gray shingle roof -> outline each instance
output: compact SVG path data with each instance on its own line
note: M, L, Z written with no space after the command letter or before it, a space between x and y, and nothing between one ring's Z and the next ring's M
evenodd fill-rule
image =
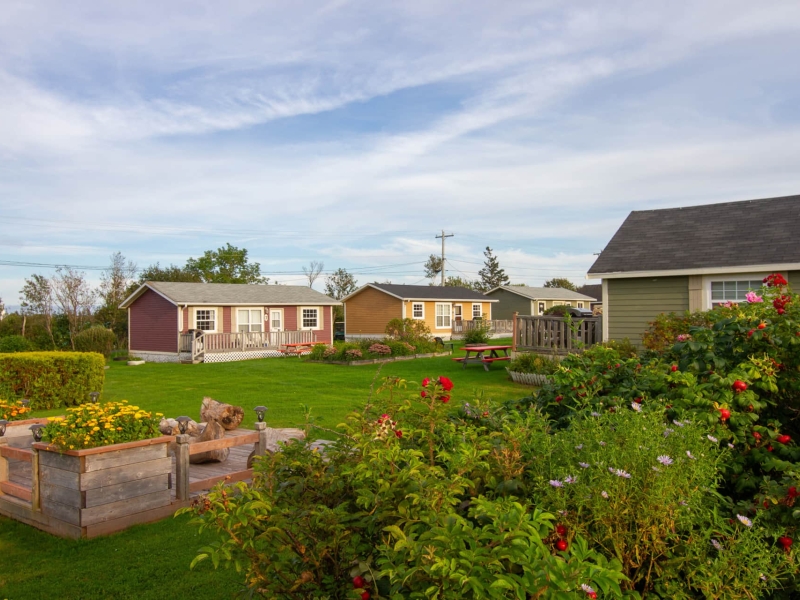
M147 282L146 285L165 296L177 304L255 305L339 305L339 302L306 286L262 285L199 283L167 282ZM123 303L123 307L135 298L135 294Z
M527 297L534 300L572 300L593 301L595 298L563 288L552 288L521 286L503 286L494 289L501 289Z
M578 288L577 292L593 297L598 302L602 302L603 298L602 293L602 284L586 284Z
M625 221L589 270L590 274L644 271L715 268L793 263L800 263L800 244L798 240L800 229L800 195L743 201L679 208L631 212Z
M372 283L371 286L380 289L398 297L406 299L429 300L472 300L489 301L481 292L475 291L462 287L415 285Z

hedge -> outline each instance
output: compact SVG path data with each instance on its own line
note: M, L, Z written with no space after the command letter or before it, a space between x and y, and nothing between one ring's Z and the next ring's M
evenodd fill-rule
M105 361L101 354L81 352L24 352L14 354L0 355L0 395L11 399L30 398L32 409L47 409L78 405L88 400L88 394L93 391L102 391L105 373L104 369Z

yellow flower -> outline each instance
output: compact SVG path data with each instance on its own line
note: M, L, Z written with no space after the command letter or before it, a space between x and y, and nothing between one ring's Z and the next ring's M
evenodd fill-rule
M92 431L96 431L95 432L100 430L100 428L96 426L92 428Z

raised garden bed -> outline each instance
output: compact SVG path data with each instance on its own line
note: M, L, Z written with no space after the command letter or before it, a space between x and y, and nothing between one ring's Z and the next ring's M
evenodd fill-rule
M508 368L505 368L514 382L527 385L540 386L550 382L551 380L550 376L538 373L525 373L513 371Z

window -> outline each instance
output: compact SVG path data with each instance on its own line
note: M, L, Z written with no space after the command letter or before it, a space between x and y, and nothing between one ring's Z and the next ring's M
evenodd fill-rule
M412 317L415 319L424 319L424 303L412 303Z
M302 321L302 329L319 329L319 308L302 308L302 313L301 317Z
M439 329L451 328L451 314L452 308L450 304L438 303L436 305L436 323L435 327Z
M198 309L195 313L196 321L195 328L200 330L213 332L216 331L216 313L215 309Z
M472 318L475 319L481 319L482 317L482 306L480 303L474 304L476 303L472 304Z
M270 314L270 331L276 332L283 330L282 324L282 320L283 314L281 310L272 310Z
M453 306L453 319L459 323L462 319L462 305L460 304L456 304L454 305Z
M736 280L732 281L711 281L711 306L729 301L738 302L742 302L746 300L746 295L748 291L758 291L762 285L762 280Z
M261 332L263 325L262 314L261 310L255 309L242 309L237 311L237 324L239 332Z
M546 309L546 307L545 302L538 302L538 313L539 315L543 315Z
M582 302L577 302L577 307L580 308L584 308L584 303Z

